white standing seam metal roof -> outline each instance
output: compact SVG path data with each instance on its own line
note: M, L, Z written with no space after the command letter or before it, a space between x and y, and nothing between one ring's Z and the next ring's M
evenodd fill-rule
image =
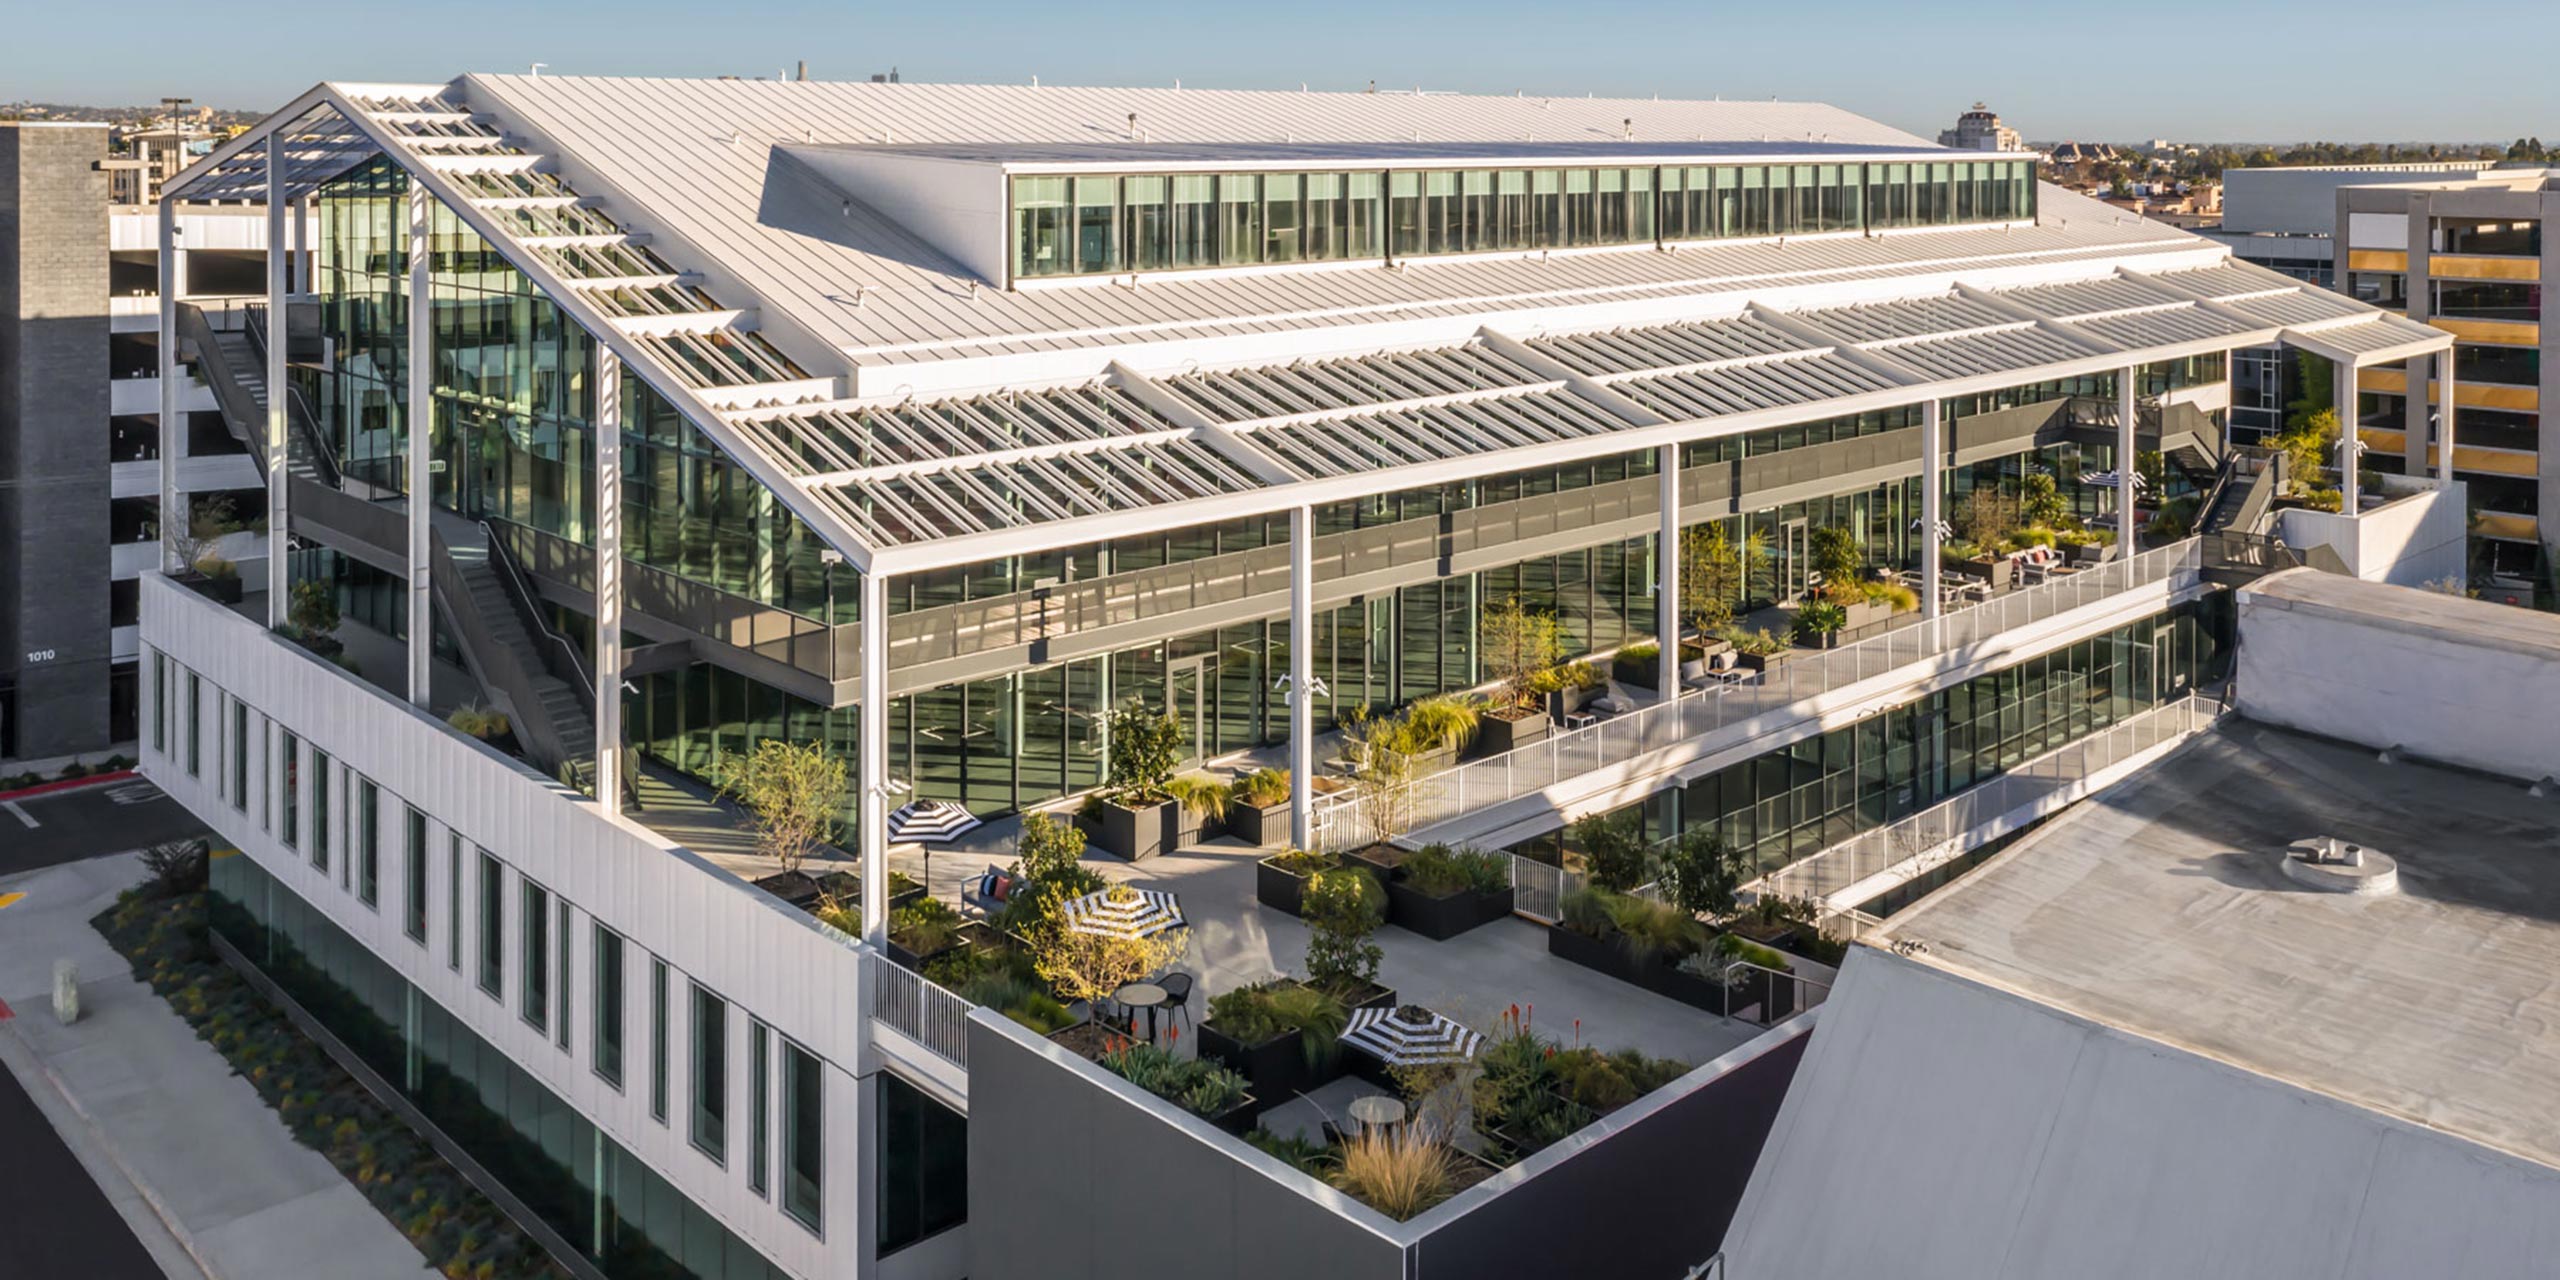
M1314 142L1389 129L1458 141L1523 124L1535 141L1577 142L1638 104L1340 95L470 77L450 87L322 86L281 114L313 153L287 180L318 181L363 138L406 168L861 568L892 547L891 572L914 572L1020 548L988 538L1042 527L1042 538L1096 540L1625 450L2282 338L2346 357L2445 348L2448 336L2226 258L2196 239L2048 190L2044 225L1709 247L1490 259L1012 293L974 288L885 219L831 196L822 233L789 212L788 178L761 158L786 115L805 137L839 141L945 132L957 141L1071 142L1135 109L1198 142L1252 142L1278 125ZM1082 385L1026 379L1021 391L971 397L859 394L850 346L899 333L939 333L909 357L965 355L986 343L1031 353L1100 344L1106 355L1176 330L1285 336L1386 312L1442 316L1476 335L1454 345L1150 375L1117 361ZM1765 130L1903 147L1908 138L1824 107L1645 103L1705 139ZM1648 295L1698 319L1611 328L1537 322L1580 314L1524 301ZM256 130L190 171L172 190L240 196L264 180ZM1858 304L1788 308L1808 282L1852 283ZM2005 289L1946 284L1970 263L1994 286L2032 259L2038 283ZM833 352L799 341L814 332L849 344ZM920 293L873 283L903 270ZM1529 317L1525 344L1500 326Z

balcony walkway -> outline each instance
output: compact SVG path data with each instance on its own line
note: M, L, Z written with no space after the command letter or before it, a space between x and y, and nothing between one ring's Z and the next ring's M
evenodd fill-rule
M2121 623L2202 587L2205 557L2201 543L2189 540L2027 587L1920 625L1907 626L1827 652L1799 651L1773 671L1734 686L1712 686L1552 736L1528 748L1467 763L1420 778L1383 797L1348 795L1316 802L1317 844L1325 849L1349 850L1395 834L1416 842L1439 838L1505 844L1561 823L1566 812L1637 799L1718 750L1750 743L1765 751L1823 727L1824 718L1855 708L1862 700L1918 690L1923 683Z

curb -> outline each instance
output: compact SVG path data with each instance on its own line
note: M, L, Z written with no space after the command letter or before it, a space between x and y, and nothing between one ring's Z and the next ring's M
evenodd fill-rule
M0 792L0 803L85 788L89 786L132 779L140 776L134 768L105 773L94 773L80 778L62 779L10 791Z
M222 1280L222 1274L213 1267L174 1213L145 1181L128 1165L112 1141L67 1087L62 1078L28 1043L15 1026L0 1026L17 1043L17 1047L31 1060L57 1097L80 1119L89 1136L126 1184L132 1187L172 1239L207 1280Z

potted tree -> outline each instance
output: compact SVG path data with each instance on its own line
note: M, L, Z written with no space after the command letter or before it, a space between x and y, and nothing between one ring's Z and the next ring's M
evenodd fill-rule
M831 754L822 740L796 744L782 739L764 739L747 756L724 755L715 762L713 772L721 794L737 801L748 813L755 829L758 853L776 860L784 872L796 871L807 854L825 843L850 796L845 762Z
M1310 878L1319 873L1331 870L1341 865L1340 859L1325 853L1292 849L1258 860L1256 870L1256 896L1258 902L1293 915L1302 915L1304 895Z
M1042 927L1027 938L1035 972L1061 999L1096 1008L1124 986L1166 971L1187 952L1188 930L1174 929L1144 937L1082 932L1061 927ZM1068 1046L1093 1058L1100 1046L1099 1037L1089 1037ZM1097 1030L1090 1025L1058 1033L1053 1038L1067 1044L1070 1037ZM1121 885L1108 891L1115 895L1134 895L1136 891Z
M305 648L325 658L334 658L343 652L343 643L333 634L342 621L333 586L325 582L307 580L292 585L287 622L294 639Z
M1240 776L1231 784L1226 809L1230 833L1257 847L1268 847L1282 843L1290 831L1291 774L1287 770L1265 767Z
M1508 856L1471 849L1455 849L1435 843L1414 852L1403 860L1397 875L1385 883L1389 923L1436 940L1444 940L1511 913L1514 900Z
M2002 552L2003 545L2020 523L2020 504L2018 499L1995 489L1977 489L1969 497L1955 524L1970 554L1950 567L1955 571L2002 591L2010 585L2014 565Z
M1385 895L1377 880L1363 867L1343 867L1313 874L1306 887L1303 913L1311 928L1304 962L1311 984L1340 1000L1348 1009L1392 1007L1396 993L1375 981L1384 950L1371 939L1385 917Z
M1169 788L1185 734L1173 717L1147 710L1134 700L1110 714L1106 725L1108 751L1105 786L1097 804L1095 842L1105 851L1132 861L1153 857L1180 844L1179 807Z
M1477 755L1498 755L1545 740L1552 723L1531 682L1532 675L1552 668L1562 659L1564 647L1560 625L1554 613L1527 609L1516 595L1507 596L1483 613L1478 620L1478 646L1487 672L1499 683L1494 699L1482 714L1471 748Z
M1712 521L1685 531L1681 543L1680 607L1685 623L1702 634L1717 632L1733 620L1737 604L1749 589L1750 576L1766 562L1766 538L1759 532L1749 532L1738 542L1731 537L1722 521Z

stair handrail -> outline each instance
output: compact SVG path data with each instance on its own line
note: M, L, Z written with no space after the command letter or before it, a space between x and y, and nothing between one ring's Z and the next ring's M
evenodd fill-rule
M181 302L177 309L177 326L185 339L194 343L198 352L198 374L214 395L229 425L240 428L233 433L251 450L263 470L269 465L265 455L264 408L255 404L230 367L230 363L221 356L216 333L206 309L198 304Z
M574 646L542 619L532 587L489 519L478 520L492 563L497 566L501 580L521 623L545 651L545 667L586 694L591 707L596 695L595 681ZM552 661L554 654L566 667L565 672Z
M534 689L521 655L492 636L472 600L440 529L431 528L431 583L444 598L442 616L452 623L469 661L479 668L475 674L485 687L504 693L515 708L517 737L541 768L556 768L571 757Z
M289 431L302 445L304 453L330 487L344 490L345 485L343 469L333 447L318 425L318 416L299 387L288 378L285 388ZM267 307L264 302L248 302L239 307L244 316L243 330L258 349L261 359L267 357L269 337Z

